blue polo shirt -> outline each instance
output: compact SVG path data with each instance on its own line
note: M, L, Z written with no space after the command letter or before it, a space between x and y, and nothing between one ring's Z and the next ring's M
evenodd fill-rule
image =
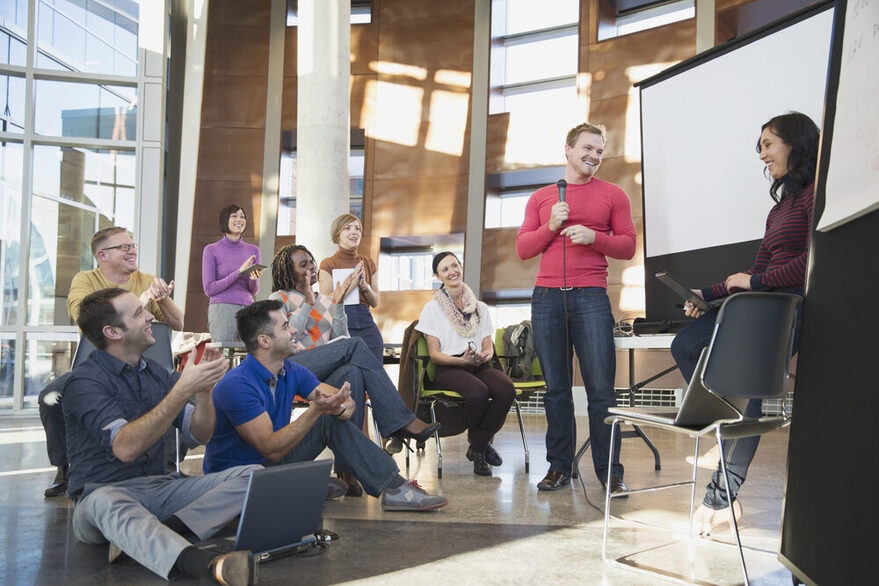
M68 459L70 463L68 493L71 497L84 496L99 485L143 476L164 474L164 444L161 438L132 462L126 463L116 458L112 451L112 443L119 430L128 423L141 417L159 404L179 378L179 372L170 373L155 361L143 357L137 366L132 366L102 350L95 350L85 362L72 371L65 385L62 404L66 428ZM190 423L193 406L188 403L173 422L183 432L181 439L192 448L199 443L191 434Z
M218 472L234 466L266 463L266 458L240 436L235 428L263 414L268 413L273 425L273 430L277 431L290 423L294 396L308 397L321 382L305 367L286 360L278 376L274 395L269 385L274 375L252 356L248 355L240 365L226 374L213 390L213 397L216 410L216 422L213 436L206 446L203 467L205 473Z

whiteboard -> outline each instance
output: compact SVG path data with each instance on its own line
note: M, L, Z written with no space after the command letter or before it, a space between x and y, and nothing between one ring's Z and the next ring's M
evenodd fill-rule
M839 67L839 79L836 101L825 191L825 208L817 226L819 230L830 230L879 207L879 72L879 0L854 0L848 2L845 10L844 29Z

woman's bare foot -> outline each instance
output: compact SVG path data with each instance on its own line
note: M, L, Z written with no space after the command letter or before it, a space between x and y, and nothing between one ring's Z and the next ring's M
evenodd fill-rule
M713 470L718 467L720 454L719 447L715 444L709 451L699 456L696 462L696 466L700 468ZM692 466L694 462L693 456L687 456L685 461Z
M728 508L716 509L710 508L701 503L693 515L693 525L700 535L709 535L714 532L725 524L730 523L729 512ZM737 524L743 515L743 511L740 502L737 500L733 502L733 511ZM730 530L732 531L731 523Z

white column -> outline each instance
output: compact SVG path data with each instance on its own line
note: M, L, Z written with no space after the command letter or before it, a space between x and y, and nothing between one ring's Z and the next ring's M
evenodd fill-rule
M700 53L715 46L715 21L716 17L715 6L715 0L696 0L696 52Z
M332 220L349 209L350 97L350 0L298 0L297 158L296 241L309 247L317 261L333 254L337 248L330 241L329 230Z
M193 0L185 0L181 3L182 13L174 16L186 20L186 44L181 135L177 209L177 240L175 258L175 301L185 313L187 295L193 219L198 160L207 30L208 2L197 2ZM199 283L195 283L194 287L199 287Z

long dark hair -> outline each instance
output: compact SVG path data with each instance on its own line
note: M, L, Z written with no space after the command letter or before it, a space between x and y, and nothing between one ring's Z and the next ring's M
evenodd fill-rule
M292 290L296 289L297 282L292 259L292 254L298 251L303 251L313 259L312 253L303 245L288 245L281 248L275 255L272 261L271 267L272 279L272 291L287 290Z
M796 197L805 188L813 183L815 178L820 133L816 124L807 115L793 111L786 114L776 116L761 126L761 134L767 127L792 148L788 158L788 171L787 176L774 180L770 188L770 195L777 203L782 198L776 193L781 185L785 184L786 193L790 193L792 197ZM758 138L757 153L761 150L760 142Z

